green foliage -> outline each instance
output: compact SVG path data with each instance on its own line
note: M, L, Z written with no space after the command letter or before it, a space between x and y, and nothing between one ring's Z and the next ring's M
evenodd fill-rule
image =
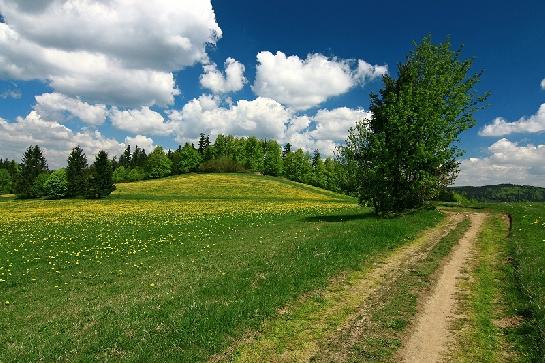
M106 152L101 150L97 155L94 163L87 173L86 180L86 198L93 199L103 198L111 194L115 190L115 186L113 183L113 173L111 163Z
M236 173L245 172L246 170L243 165L238 163L232 159L227 157L220 157L220 158L209 160L202 163L199 168L199 171L203 172L214 173L218 172L219 173L228 173L232 172Z
M383 77L384 85L379 94L371 94L371 120L360 120L350 131L346 147L341 149L341 156L357 163L357 184L360 203L372 205L377 213L401 211L422 206L425 201L433 198L456 178L458 171L458 159L463 153L456 143L460 133L474 125L475 121L473 116L487 96L477 96L473 90L481 74L469 74L473 61L460 59L461 52L452 50L449 41L436 45L428 35L409 55L405 63L398 65L398 79L387 75Z
M143 168L139 167L135 167L130 170L127 175L127 180L132 182L136 181L140 181L145 179L146 178L146 174Z
M47 198L52 199L60 199L66 197L68 192L68 182L67 173L65 169L58 169L50 174L48 178L44 184L44 193Z
M244 164L245 168L251 171L258 172L263 172L264 157L264 153L263 146L257 138L253 137L250 137L245 140L244 145Z
M42 192L41 188L45 180L40 180L35 187L35 182L38 176L48 171L47 163L38 145L30 146L25 152L22 161L21 171L17 181L15 191L18 196L22 198L28 198L40 196Z
M43 172L37 176L34 180L31 190L31 196L34 198L38 198L42 197L47 196L46 183L49 178L50 173L46 172Z
M282 149L280 145L274 140L264 140L263 143L264 156L263 157L263 174L265 175L278 176L282 174L283 163L282 156Z
M77 145L71 152L68 158L67 163L66 173L68 185L68 190L67 195L72 197L76 196L80 196L85 194L85 178L86 170L88 166L86 156L82 148Z
M11 176L8 170L6 169L0 169L0 194L7 194L11 193L12 187L12 181Z
M179 159L176 160L176 166L180 173L185 173L197 171L202 160L201 154L190 144L186 143L183 148L179 149L180 150L175 152L179 154Z
M311 175L312 168L310 155L306 153L301 149L296 150L298 151L287 153L284 159L284 171L285 175L288 179L303 183L309 182Z
M128 175L129 171L126 167L122 165L118 165L113 172L112 178L114 183L118 183L120 182L127 181L128 179Z
M146 176L151 179L165 177L170 175L171 173L172 162L165 153L162 147L158 146L153 150L153 152L148 155L145 168Z
M545 188L533 186L506 184L501 184L497 185L491 185L476 187L469 186L448 188L451 191L462 195L466 198L483 202L545 202Z
M136 146L134 151L131 157L130 158L130 166L131 168L140 167L144 168L147 162L147 155L145 150ZM128 151L130 151L130 148L128 148Z

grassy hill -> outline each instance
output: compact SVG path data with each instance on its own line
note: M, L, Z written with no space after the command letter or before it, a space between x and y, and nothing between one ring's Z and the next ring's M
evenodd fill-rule
M477 187L472 186L452 187L448 189L450 191L458 193L469 199L484 202L545 202L545 188L524 185L502 184L497 185L489 185Z
M365 209L360 208L352 198L282 179L245 174L199 174L128 184L119 184L111 197L104 200L23 200L4 199L0 204L0 342L0 361L50 361L54 360L89 361L121 360L126 361L203 361L260 324L298 296L321 287L339 273L361 268L362 263L372 263L376 257L409 240L424 228L433 225L443 217L436 211L424 211L392 219L376 219Z

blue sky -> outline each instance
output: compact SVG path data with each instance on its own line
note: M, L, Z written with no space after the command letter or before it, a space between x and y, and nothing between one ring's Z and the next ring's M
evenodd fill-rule
M371 66L387 66L389 74L395 74L397 65L412 48L412 42L430 33L436 42L450 37L454 46L464 45L464 56L475 58L474 71L485 70L478 90L491 91L488 108L476 115L478 126L462 135L462 146L466 151L458 184L480 184L510 182L545 185L545 120L545 107L541 113L537 111L545 101L545 89L540 84L545 78L545 1L496 2L445 1L381 2L342 0L334 3L278 0L273 3L250 1L178 1L147 1L107 0L107 11L127 16L124 6L132 4L132 13L126 21L138 31L146 31L144 39L118 34L119 24L102 24L102 28L92 29L92 22L72 35L66 35L74 21L74 15L57 11L71 1L44 1L42 5L17 5L15 0L0 0L0 10L7 25L0 29L13 36L0 46L0 117L3 121L4 140L0 137L0 156L15 157L27 141L42 141L49 153L50 164L62 164L62 152L75 143L83 143L92 154L102 147L114 154L128 142L169 147L194 139L196 132L222 132L278 138L308 149L319 148L326 155L343 137L341 130L351 123L347 119L361 117L368 108L368 94L381 86L381 68L373 68L363 75L356 75L359 59ZM243 66L243 84L225 82L224 61L233 57L236 66ZM222 86L204 87L200 78L206 70L202 66L215 66L212 73L223 77ZM154 92L138 91L150 79L149 68L162 77ZM179 35L192 41L190 48L177 49L170 40ZM305 95L321 84L338 86L337 91ZM298 103L278 93L287 87L293 97L302 97ZM275 75L282 73L285 84L270 85ZM92 66L103 58L87 56L89 52L106 58L103 68ZM59 69L42 59L50 58L65 65ZM295 86L290 80L301 74L306 78ZM70 62L90 64L92 69L72 66ZM167 87L169 73L174 77L175 87ZM164 34L169 36L166 46L158 46ZM329 73L320 71L321 66L329 67L331 78L324 78ZM94 116L81 121L82 110ZM277 55L298 56L290 62ZM261 52L270 52L259 61L255 57ZM82 7L81 13L96 11L90 7ZM310 101L311 96L321 97L322 101ZM294 62L302 68L287 68ZM47 139L47 130L57 130ZM65 52L48 54L51 49ZM41 94L56 95L37 99ZM309 55L320 55L311 61Z

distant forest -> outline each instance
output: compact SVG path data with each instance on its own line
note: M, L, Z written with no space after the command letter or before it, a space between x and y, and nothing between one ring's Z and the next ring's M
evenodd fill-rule
M109 158L106 152L100 151L94 163L89 165L83 149L75 147L67 158L67 167L51 172L42 151L38 145L30 146L24 154L20 163L14 160L0 159L0 194L12 193L22 198L42 198L57 199L69 197L103 198L116 189L114 183L128 182L160 178L194 172L249 172L273 176L281 176L291 180L312 185L337 192L349 193L354 191L353 181L349 168L338 158L322 158L318 150L309 153L299 149L293 150L289 143L283 146L274 140L261 140L254 137L237 137L230 135L218 135L213 144L208 135L201 134L197 146L188 143L173 150L165 151L160 145L149 153L136 145L133 149L129 144L119 157Z
M525 185L503 184L497 185L489 185L477 187L472 186L454 187L448 187L449 191L453 193L457 193L468 199L483 202L536 202L545 202L545 188Z

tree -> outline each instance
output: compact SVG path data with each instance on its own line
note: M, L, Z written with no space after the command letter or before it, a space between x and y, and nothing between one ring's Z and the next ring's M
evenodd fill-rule
M256 172L262 172L263 168L263 156L264 158L263 148L261 144L256 137L250 137L246 139L244 147L244 167L249 170Z
M263 147L264 151L263 166L263 174L268 175L274 176L278 176L282 174L282 149L280 145L274 140L265 140Z
M286 143L282 152L282 157L284 160L286 156L290 153L291 153L291 145L290 143Z
M284 171L285 175L288 179L304 183L308 182L310 178L310 174L312 170L310 155L302 150L303 149L299 149L294 152L287 153L284 162Z
M120 165L113 171L112 178L114 183L117 183L122 182L127 180L128 174L128 169L122 165Z
M71 152L68 158L67 163L66 174L68 186L68 190L67 195L71 197L85 194L85 176L86 170L88 166L87 159L83 149L78 146L71 150Z
M46 161L39 146L35 145L36 146L30 146L25 152L22 161L22 165L20 174L18 178L15 191L18 196L24 198L36 197L33 190L34 184L39 175L47 172L48 170Z
M132 157L131 150L131 145L127 145L127 146L119 158L119 165L125 167L125 169L127 169L131 167L131 161Z
M428 35L409 55L405 63L398 65L398 79L387 75L383 77L384 85L379 94L371 94L371 119L358 122L356 126L350 130L346 145L341 151L344 157L356 161L359 203L372 205L377 213L397 212L422 206L426 200L431 199L454 180L458 172L458 158L463 154L457 143L460 133L475 125L474 113L481 108L488 95L477 95L473 89L480 77L480 73L470 74L472 60L460 60L461 50L451 50L450 41L435 45Z
M65 169L58 169L49 175L47 179L44 184L44 192L45 196L51 199L59 199L63 198L67 195L68 191L68 181L67 174Z
M136 146L134 151L130 159L130 166L131 168L140 167L145 167L147 159L147 155L145 149L142 149L137 146Z
M12 187L12 181L11 176L8 170L4 168L0 169L0 194L7 194L11 193Z
M105 151L101 150L97 155L94 163L87 173L86 184L86 197L92 199L104 198L112 193L115 189L115 185L113 183L113 173L110 160L108 159L108 155Z
M191 144L187 143L180 150L180 157L177 166L178 170L182 173L185 173L197 171L202 160L202 157L196 149Z
M165 153L162 147L158 146L152 151L147 158L145 169L148 178L159 178L167 176L171 173L172 162Z

